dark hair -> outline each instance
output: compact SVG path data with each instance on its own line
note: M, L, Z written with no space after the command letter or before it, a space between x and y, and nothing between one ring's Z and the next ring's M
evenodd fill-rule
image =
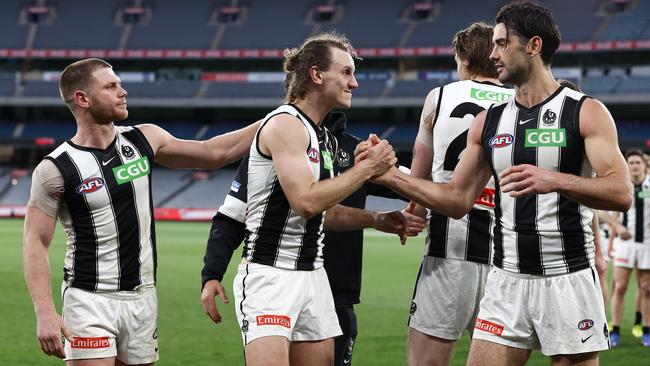
M78 90L82 90L86 91L92 81L92 75L96 70L104 68L112 68L112 65L105 61L97 58L90 58L74 62L67 66L62 72L59 83L59 89L61 97L66 104L70 107L73 105L74 98L73 97L74 92Z
M630 149L625 152L625 157L626 161L630 156L640 156L646 165L649 163L647 163L645 155L642 150L638 149Z
M504 5L498 13L495 20L496 24L503 23L508 31L514 31L525 44L535 36L539 36L542 40L541 58L545 65L550 65L553 57L560 44L561 36L559 29L551 13L547 8L528 2L519 2Z
M332 63L332 57L330 48L337 48L347 52L355 59L359 60L356 52L347 38L343 35L333 32L323 33L307 38L299 48L287 49L284 52L285 59L283 65L283 69L287 73L285 83L286 101L291 102L305 97L312 87L310 72L311 67L315 66L324 71L328 71Z
M582 92L581 88L570 80L560 78L556 80L560 85L573 90L575 91Z
M471 75L477 75L494 78L498 77L498 73L494 62L489 58L492 46L493 27L483 22L475 22L465 29L458 31L455 35L452 44L455 53L459 59L468 62L468 70Z

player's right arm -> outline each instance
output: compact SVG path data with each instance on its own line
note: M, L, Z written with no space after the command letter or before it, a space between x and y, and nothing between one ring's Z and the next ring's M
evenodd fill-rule
M294 116L287 114L280 114L271 118L259 132L258 143L262 153L271 156L279 181L292 209L301 217L310 218L334 206L359 188L366 180L383 173L396 163L395 153L385 140L368 150L368 157L365 161L355 165L344 173L334 178L320 181L315 180L310 166L305 154L309 143L309 135L303 124Z
M411 164L411 175L418 178L426 179L430 177L434 154L433 145L433 124L435 120L438 107L437 105L440 91L440 88L435 88L426 97L421 114L419 128L413 148L413 156ZM415 214L422 217L426 217L426 210L419 204L414 206L409 206L411 211Z
M425 100L421 115L419 128L413 148L413 156L411 166L411 175L420 178L426 178L430 176L433 159L433 122L435 119L437 108L437 103L439 92L439 87L429 93Z
M57 189L61 186L62 178L58 181L56 177L52 177L52 169L56 170L52 162L44 161L35 169L32 180L31 196L26 212L24 228L24 246L23 250L24 272L26 281L33 303L37 321L37 335L42 351L46 354L64 358L65 354L60 334L71 340L71 336L63 320L56 311L52 298L51 287L50 266L48 258L49 247L54 233L59 199Z
M481 144L481 137L486 114L485 110L477 115L471 126L469 131L466 149L453 174L452 180L448 183L435 183L431 181L407 175L394 168L376 180L379 183L386 185L395 191L423 206L431 209L443 215L459 219L470 211L476 199L480 194L490 178L490 167Z

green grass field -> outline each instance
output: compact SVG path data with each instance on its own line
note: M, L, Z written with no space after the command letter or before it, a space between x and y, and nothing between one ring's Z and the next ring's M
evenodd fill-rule
M159 258L158 276L160 365L243 365L241 339L232 302L228 305L218 304L225 321L218 326L213 324L203 312L200 301L200 273L209 223L166 223L157 223L158 252ZM354 365L406 365L406 323L412 289L421 256L423 241L422 236L411 240L404 248L394 239L378 235L368 230L365 245L362 302L357 308L359 335L354 355ZM0 268L1 286L0 306L3 322L0 338L0 366L24 365L62 365L62 361L42 355L35 336L35 318L22 273L22 220L0 220ZM629 291L621 344L617 349L601 353L602 365L650 365L650 350L640 346L640 341L629 335L633 314L633 291ZM65 246L60 226L50 251L50 258L53 271L52 286L58 310L63 258ZM464 365L468 348L467 337L457 347L452 365ZM239 259L235 258L223 282L232 301L232 281ZM551 361L535 352L528 365L548 365Z

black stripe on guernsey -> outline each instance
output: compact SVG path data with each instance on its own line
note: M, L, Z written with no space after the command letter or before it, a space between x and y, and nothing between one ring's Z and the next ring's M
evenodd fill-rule
M467 244L468 242L466 256L467 260L484 264L488 264L489 258L491 217L488 210L472 209L469 214L469 222Z
M536 228L537 208L537 195L528 195L515 198L514 207L515 212L514 231L516 232L517 250L519 261L519 268L521 272L529 274L543 274L541 255L541 238ZM518 121L532 119L539 124L540 105L536 108L530 109L519 107L515 121L514 144L511 157L513 166L523 164L529 164L537 166L537 148L529 148L525 147L525 137L527 128L531 123L521 125Z
M63 195L68 206L75 235L73 270L73 278L69 286L90 291L95 291L97 287L97 263L98 251L97 236L90 208L84 195L76 193L76 189L82 181L81 176L75 164L67 152L63 152L60 156L53 160L61 172L63 177L70 177L64 181L70 184L65 186ZM67 281L69 274L65 273Z
M559 199L558 218L560 231L562 235L564 260L568 267L569 272L573 272L590 267L587 255L584 233L581 221L580 204L561 195ZM566 128L566 147L561 147L559 172L580 176L584 159L584 142L580 134L578 121L580 108L586 96L579 101L573 98L565 97L560 117L560 128Z
M489 143L491 138L496 135L498 128L498 124L507 104L503 104L493 108L492 106L487 109L482 135L483 146L486 154L487 160L491 162L492 175L495 182L495 186L499 188L499 177L494 169L493 156L493 150ZM502 212L500 202L501 198L500 189L497 188L495 194L495 206L494 211L495 215L494 236L494 249L493 264L499 268L503 268L504 251L503 246L503 239L501 222Z
M429 222L429 246L427 255L442 258L446 258L447 240L447 234L449 222L449 217L441 215L433 211L431 211Z
M138 151L141 157L147 155L150 166L155 160L155 154L150 144L142 132L136 126L132 130L122 133L123 137L131 142ZM153 215L150 220L150 236L152 251L154 274L154 282L157 282L157 252L155 222ZM147 178L149 187L149 212L153 214L154 210L153 203L153 193L152 184L153 170L151 170Z
M435 122L436 123L440 113L439 113L441 105L443 92L444 86L440 86L439 91L439 93L436 107L434 119L432 122L432 127L435 126Z
M635 186L634 198L635 212L635 235L634 240L639 243L644 243L644 219L645 215L644 210L644 199L639 197L642 190L642 184Z
M305 228L305 232L302 237L302 244L300 247L299 255L296 266L297 270L314 270L314 260L317 256L318 252L318 240L320 237L320 227L322 222L323 214L321 213L309 219L306 224Z
M140 284L140 234L135 192L132 182L119 185L113 173L113 169L123 164L121 157L115 150L121 147L114 145L109 151L112 156L117 156L117 159L113 159L107 164L100 163L100 159L107 157L101 152L92 151L101 169L106 183L108 187L109 198L114 212L116 223L118 240L119 272L119 290L132 290Z
M267 199L266 205L260 225L257 230L254 251L254 262L271 266L275 266L276 257L279 251L280 240L284 232L290 213L291 207L282 189L277 176L272 184L271 193Z
M624 211L622 221L622 225L627 228L628 220L628 214L629 213L625 212Z

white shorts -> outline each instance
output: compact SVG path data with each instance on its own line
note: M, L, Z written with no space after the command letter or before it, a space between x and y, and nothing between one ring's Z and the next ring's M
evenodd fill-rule
M482 296L486 279L490 269L489 265L454 259L447 259L425 256L422 263L416 284L410 310L409 327L427 335L450 340L458 340L466 329L472 332Z
M245 345L258 338L269 336L282 336L291 341L313 341L336 337L342 334L339 324L327 275L323 267L312 271L285 270L270 266L244 262L239 265L233 286L237 316Z
M555 276L541 276L510 273L494 267L489 275L475 328L474 339L479 339L517 348L539 350L546 356L585 353L609 349L609 337L601 289L597 274L593 267L573 273Z
M123 291L106 293L92 292L70 287L64 283L62 287L63 309L63 317L72 334L73 342L65 341L66 360L116 357L125 364L139 364L156 362L159 358L157 335L157 300L155 287L150 287L137 291Z
M623 241L617 239L614 245L616 249L614 265L618 267L621 267L633 269L635 268L643 270L650 270L650 244L638 243L631 241Z

